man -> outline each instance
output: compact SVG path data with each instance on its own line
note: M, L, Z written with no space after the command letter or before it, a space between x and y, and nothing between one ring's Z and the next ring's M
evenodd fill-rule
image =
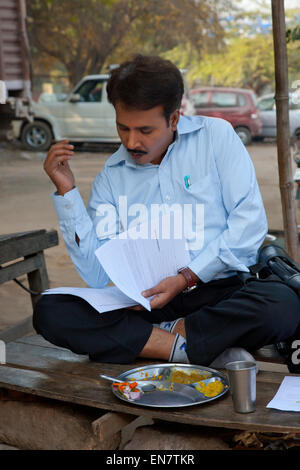
M118 151L109 158L102 172L97 175L92 187L88 210L84 206L69 165L74 148L64 141L51 146L43 167L58 190L53 197L64 239L70 255L80 275L90 287L104 287L110 280L94 254L95 250L109 239L114 231L103 230L101 223L101 207L113 207L118 215L117 226L124 227L124 216L119 206L120 197L126 197L128 207L140 202L150 209L153 204L201 204L204 208L204 242L190 248L191 262L184 269L143 293L146 297L155 296L151 301L151 312L139 308L123 309L100 314L82 299L69 295L43 295L34 312L34 325L37 331L49 341L80 354L88 354L93 361L128 363L139 357L207 365L221 366L230 358L252 358L246 353L264 345L282 341L294 334L300 323L299 299L293 291L281 282L251 279L246 282L238 272L249 272L248 267L256 262L257 252L267 233L267 222L252 163L245 148L229 123L220 119L201 117L182 117L179 110L184 88L180 72L173 64L157 57L138 56L133 60L125 63L113 71L107 87L109 101L115 106L117 128L122 144ZM193 231L201 230L193 214Z

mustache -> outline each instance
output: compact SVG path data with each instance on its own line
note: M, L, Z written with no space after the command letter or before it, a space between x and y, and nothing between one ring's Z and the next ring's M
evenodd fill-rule
M130 153L134 153L142 155L148 154L146 153L148 152L137 149L133 149L127 148L127 151Z

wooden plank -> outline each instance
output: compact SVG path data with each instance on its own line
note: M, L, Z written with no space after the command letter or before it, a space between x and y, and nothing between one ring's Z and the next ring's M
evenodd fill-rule
M89 360L88 356L75 354L66 349L41 347L37 345L27 344L20 342L12 342L6 345L6 363L11 366L31 369L31 370L55 372L59 371L59 373L65 376L73 376L92 381L100 381L104 386L108 386L108 382L100 378L100 374L116 376L130 368L149 364L149 361L138 360L133 364L127 364L121 365L95 362Z
M33 331L32 318L32 316L30 316L25 319L10 327L2 331L0 331L0 340L4 341L6 343L11 342Z
M134 419L131 415L119 413L114 413L108 412L96 420L92 424L92 428L95 435L97 435L100 441L103 441L111 437L115 434L119 432L123 428L129 424Z
M11 280L37 270L42 267L41 262L41 258L37 256L32 256L26 259L1 268L0 271L0 284Z
M33 256L37 259L39 266L38 270L29 271L27 274L29 287L31 291L31 298L33 309L41 296L40 293L44 292L47 289L49 289L49 280L46 265L45 259L43 251L42 251ZM26 257L24 258L27 260L32 258L32 256Z
M31 355L43 357L54 358L61 360L73 362L78 361L84 363L90 363L94 367L107 367L107 364L96 362L90 362L88 356L77 355L66 349L55 345L47 341L40 335L35 334L29 336L23 337L15 341L13 345L10 345L10 351L11 353L19 351L20 355ZM274 383L281 383L285 375L295 375L290 373L285 365L283 370L274 370L277 366L281 367L284 365L268 363L268 365L275 367L270 370L266 369L266 371L262 368L257 376L257 381L270 381ZM154 361L138 359L129 365L124 365L124 371L132 368L142 366L148 364L160 363L162 361ZM110 364L109 367L113 370L117 370L121 367L123 370L123 365L118 365ZM44 348L59 349L62 353L49 352ZM17 347L20 343L29 346L28 348ZM35 349L34 346L38 346L42 349ZM16 364L18 364L17 359L16 360Z
M19 338L16 342L17 343L22 343L26 344L46 347L64 350L65 351L69 351L65 348L62 348L51 343L44 339L41 335L35 334L31 335L30 335L23 338Z
M10 8L12 9L1 9L0 12L0 20L5 22L6 20L18 22L18 18L16 9L14 8Z
M8 0L1 0L0 6L0 10L3 10L5 8L16 8L16 1Z
M19 42L18 27L16 23L7 21L4 25L3 23L1 29L3 35L5 35L5 39L3 39L3 42L9 41L12 37L18 40Z
M45 229L41 229L41 230L28 231L24 232L17 232L6 234L4 234L0 235L0 246L5 243L12 240L16 239L17 240L24 239L32 236L34 235L43 234L47 231Z
M266 362L262 362L258 361L258 365L260 370L263 371L278 372L285 373L289 373L289 370L287 365L282 363L270 362L271 361Z
M130 365L110 364L90 361L88 356L75 354L67 349L57 347L47 342L37 334L36 336L29 336L7 345L7 363L13 366L30 368L34 370L40 370L57 371L58 363L60 373L73 375L92 380L99 379L99 375L102 373L110 375L119 374L129 369L159 362L139 359ZM260 371L257 375L257 382L268 382L280 385L285 375L295 375L288 372L281 373L265 371Z
M109 387L101 385L100 381L95 383L70 376L67 383L61 375L57 373L28 370L0 365L0 387L32 394L66 402L88 406L105 410L116 411L135 415L150 416L155 419L192 425L197 425L254 431L275 432L279 433L286 432L300 432L300 425L297 413L279 411L266 408L266 405L275 394L278 388L275 384L258 382L257 393L257 412L242 415L233 411L231 397L227 394L218 400L199 406L194 406L182 408L166 409L147 408L126 404L112 394Z
M154 362L139 360L132 364L110 364L90 361L88 356L75 354L66 349L41 347L42 346L26 344L21 342L10 342L6 348L6 362L12 366L44 371L55 371L59 370L61 374L72 375L90 380L98 380L101 373L110 375L117 374L136 367L141 367L149 363L153 364ZM284 376L293 374L276 374L269 372L259 372L256 379L260 382L265 381L280 384Z
M40 252L48 248L58 245L58 234L56 230L48 231L41 230L41 231L23 233L19 234L3 235L0 239L0 264L1 264L20 258Z

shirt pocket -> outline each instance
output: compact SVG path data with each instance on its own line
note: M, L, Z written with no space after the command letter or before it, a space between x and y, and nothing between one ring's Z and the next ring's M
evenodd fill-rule
M191 176L191 184L187 189L185 186L185 194L187 198L191 200L191 204L193 201L205 204L210 203L219 199L220 195L220 188L218 182L210 175L208 174L202 177L198 178L194 182Z

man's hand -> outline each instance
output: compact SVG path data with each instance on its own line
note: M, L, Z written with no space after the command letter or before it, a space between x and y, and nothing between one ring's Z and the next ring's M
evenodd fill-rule
M177 295L185 289L187 285L187 282L184 277L180 274L177 275L168 277L164 279L154 287L141 293L145 298L155 295L155 297L150 301L151 309L159 309L164 307L168 303Z
M67 192L71 190L75 185L75 181L74 176L69 166L68 162L74 154L73 150L73 146L69 144L68 140L63 140L51 146L44 163L44 169L56 187L59 195L63 196Z

